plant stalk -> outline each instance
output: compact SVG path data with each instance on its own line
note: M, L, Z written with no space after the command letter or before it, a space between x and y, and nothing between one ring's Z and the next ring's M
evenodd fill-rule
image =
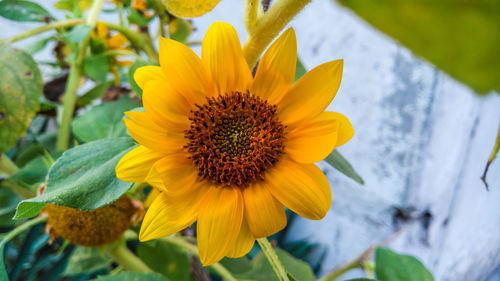
M141 260L133 253L128 249L126 245L124 240L120 240L116 245L112 245L108 248L108 252L112 259L122 266L127 270L137 272L152 272L152 270Z
M9 176L15 173L18 169L18 167L12 162L8 156L2 153L0 153L0 175Z
M119 32L126 37L129 42L131 42L132 46L136 49L142 50L146 55L151 62L155 63L159 63L159 57L157 52L152 42L151 37L147 34L140 33L127 28L123 26L108 22L105 22L108 28Z
M1 42L8 43L13 43L20 40L25 39L38 34L55 29L74 26L80 24L85 23L85 19L70 19L66 20L63 20L54 22L43 26L37 27L33 29L25 31L8 38L2 39Z
M260 238L256 240L259 244L263 252L267 258L276 274L281 281L289 281L289 279L285 268L279 259L276 253L271 245L267 239L268 238Z
M199 252L197 247L193 245L186 241L182 238L174 236L170 236L162 238L163 241L173 244L185 250L185 251L195 255L199 257ZM220 276L226 281L236 281L238 280L234 277L232 275L226 268L219 263L214 263L216 264L211 265L212 269Z
M243 51L246 60L251 69L253 68L261 54L269 44L280 32L292 18L300 12L311 0L277 0L264 15L260 17L257 23L249 30L249 34L244 44Z
M31 220L29 220L19 226L15 228L5 235L1 241L0 242L0 251L3 256L3 248L5 245L7 243L19 234L29 229L33 226L42 222L46 221L48 219L45 217L38 217Z
M67 149L68 145L71 127L77 96L77 91L80 85L80 79L84 76L83 65L84 60L90 40L90 34L82 41L75 58L71 63L69 76L67 82L65 92L63 96L63 109L61 122L58 133L56 148L59 151L63 151ZM102 8L102 6L105 0L95 0L92 6L86 22L89 25L93 28L96 25L98 16Z
M257 23L260 18L263 14L263 10L262 5L260 0L245 0L245 1L244 24L248 32L251 33L251 32Z

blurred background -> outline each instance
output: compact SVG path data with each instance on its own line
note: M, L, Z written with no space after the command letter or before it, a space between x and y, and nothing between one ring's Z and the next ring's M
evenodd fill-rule
M417 256L430 270L437 281L500 281L500 160L493 161L488 173L489 192L480 178L494 144L500 120L500 95L493 93L481 96L436 68L370 25L350 10L331 0L313 0L290 24L296 31L298 43L298 55L307 70L325 62L340 58L344 58L344 73L341 88L329 109L346 114L354 125L355 133L353 140L339 149L364 179L364 186L357 183L325 164L319 164L330 180L333 196L332 208L324 220L310 221L297 217L293 219L284 239L290 243L308 241L312 246L307 253L308 261L316 265L320 275L328 272L336 266L355 257L371 245L390 239L389 246L399 252ZM247 37L242 19L244 1L223 0L212 12L193 20L194 30L191 41L201 40L209 25L215 21L225 21L235 26L242 41ZM35 23L18 23L0 18L2 39L39 25ZM37 61L43 61L52 55L53 45L34 56ZM63 13L52 8L53 0L36 1L57 16ZM55 74L41 66L44 79L52 79ZM33 38L14 44L21 49L37 39ZM102 14L102 18L112 21L117 21L111 14ZM357 277L360 273L345 274L345 279Z

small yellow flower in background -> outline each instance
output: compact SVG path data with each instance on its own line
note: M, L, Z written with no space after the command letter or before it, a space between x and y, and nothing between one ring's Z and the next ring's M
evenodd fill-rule
M92 35L95 39L99 39L103 40L106 49L113 50L121 50L132 51L127 47L128 41L123 35L119 33L110 36L109 30L106 24L102 21L98 21L94 30L92 30ZM110 70L113 74L115 78L115 85L118 85L120 81L120 76L118 71L114 65L121 66L127 66L133 63L129 60L120 60L116 57L113 57L110 66Z
M137 69L134 79L142 89L145 112L127 112L124 120L130 134L140 145L122 158L116 168L117 176L124 181L137 182L148 182L160 191L147 212L138 237L144 241L171 235L197 222L197 234L200 257L205 266L215 263L224 257L241 257L250 251L256 238L268 237L286 226L285 206L305 218L316 220L323 218L331 207L331 192L327 178L314 163L323 160L334 148L344 144L353 136L353 129L348 119L343 114L324 111L333 99L340 85L343 66L342 59L325 63L311 70L292 86L296 67L297 49L294 29L288 29L271 45L260 61L254 78L244 58L235 28L226 23L218 22L211 25L203 41L201 59L188 47L176 41L164 38L160 39L160 66L148 66Z
M178 17L198 17L203 15L211 11L221 0L164 0L165 5L169 13L170 13Z

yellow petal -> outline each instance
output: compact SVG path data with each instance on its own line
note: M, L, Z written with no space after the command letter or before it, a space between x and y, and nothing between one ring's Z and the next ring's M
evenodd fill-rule
M230 251L232 246L234 246L240 232L243 216L243 198L240 189L228 187L212 187L206 194L202 201L201 207L199 213L197 227L197 235L199 252L201 261L204 266L208 266L217 262L221 259Z
M285 145L286 153L294 160L301 163L313 163L318 162L326 158L337 145L339 140L338 136L342 135L344 143L352 137L353 131L349 121L344 115L334 112L324 112L310 120L302 122L300 126L288 133Z
M344 115L340 113L334 112L330 113L334 114L337 121L339 125L337 140L335 147L338 147L346 143L352 138L354 134L354 130L351 123L348 118Z
M150 171L154 163L160 159L165 155L158 152L150 149L142 145L140 145L133 149L123 156L118 163L116 167L116 176L121 180L129 182L144 182Z
M197 17L201 16L210 11L221 1L219 0L163 0L167 8L168 12L178 17Z
M139 143L153 150L166 154L175 153L181 151L184 145L184 136L181 134L177 134L169 132L156 124L147 117L145 112L133 111L129 111L124 114L131 119L124 118L124 121L130 135Z
M253 84L251 92L274 104L278 103L294 81L297 56L297 44L294 30L289 28L269 47L260 60Z
M182 133L189 128L190 123L188 116L190 111L194 105L189 103L183 96L174 90L166 80L149 80L143 90L143 103L147 116L158 125L176 133Z
M190 191L188 187L194 185L198 179L198 170L194 166L192 162L184 152L179 153L170 154L163 157L163 158L156 162L153 168L157 172L166 188L165 192L169 195L180 195Z
M126 44L127 44L128 41L127 40L122 34L118 33L119 34L112 35L108 40L108 46L113 49L117 49L121 47Z
M256 238L267 237L283 229L286 225L287 221L283 205L277 200L273 196L265 186L263 183L257 183L247 187L243 191L245 206L245 218L247 221L251 231Z
M201 201L209 189L209 186L205 183L198 183L200 184L189 187L192 191L182 196L169 196L163 192L158 195L147 211L140 230L139 239L141 241L146 241L167 236L182 230L194 223L198 215Z
M215 22L209 28L202 42L202 59L210 71L213 82L216 86L217 94L231 93L233 91L247 92L252 81L252 76L249 68L244 58L239 39L235 29L230 24L222 22Z
M208 70L197 55L188 47L174 40L160 37L159 46L160 51L159 58L161 67L167 80L175 91L181 94L191 103L196 103L200 104L205 102L205 96L212 96L214 93L213 85L210 78Z
M313 118L323 112L331 102L339 89L342 75L343 64L343 60L336 60L318 66L307 73L298 81L292 87L285 95L278 105L278 110L279 118L290 127L295 126L297 122Z
M145 208L149 208L157 197L158 197L160 193L161 193L159 189L153 187L147 196L146 200L144 202L144 206Z
M226 255L227 257L234 258L238 258L243 256L247 254L252 248L255 242L255 238L249 228L245 219L243 219L240 231L234 245L232 246Z
M165 77L161 68L162 67L156 66L144 66L137 69L134 74L134 79L138 86L143 90L147 82L151 81L152 80L165 80Z
M314 220L319 220L325 216L331 205L331 193L329 184L327 178L318 167L313 164L301 164L285 159L281 159L274 168L272 168L266 176L266 182L269 182L268 188L274 197L294 212L306 218Z

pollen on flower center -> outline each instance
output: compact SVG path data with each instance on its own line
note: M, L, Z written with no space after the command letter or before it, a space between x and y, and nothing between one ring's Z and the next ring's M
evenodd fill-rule
M229 94L220 95L214 98L207 98L207 103L203 105L196 105L197 109L192 111L190 118L191 124L190 129L184 133L188 143L185 147L198 171L199 177L227 186L233 185L243 187L254 181L262 180L264 171L275 164L281 157L284 151L284 125L278 120L275 105L271 105L264 100L249 93L234 92Z

